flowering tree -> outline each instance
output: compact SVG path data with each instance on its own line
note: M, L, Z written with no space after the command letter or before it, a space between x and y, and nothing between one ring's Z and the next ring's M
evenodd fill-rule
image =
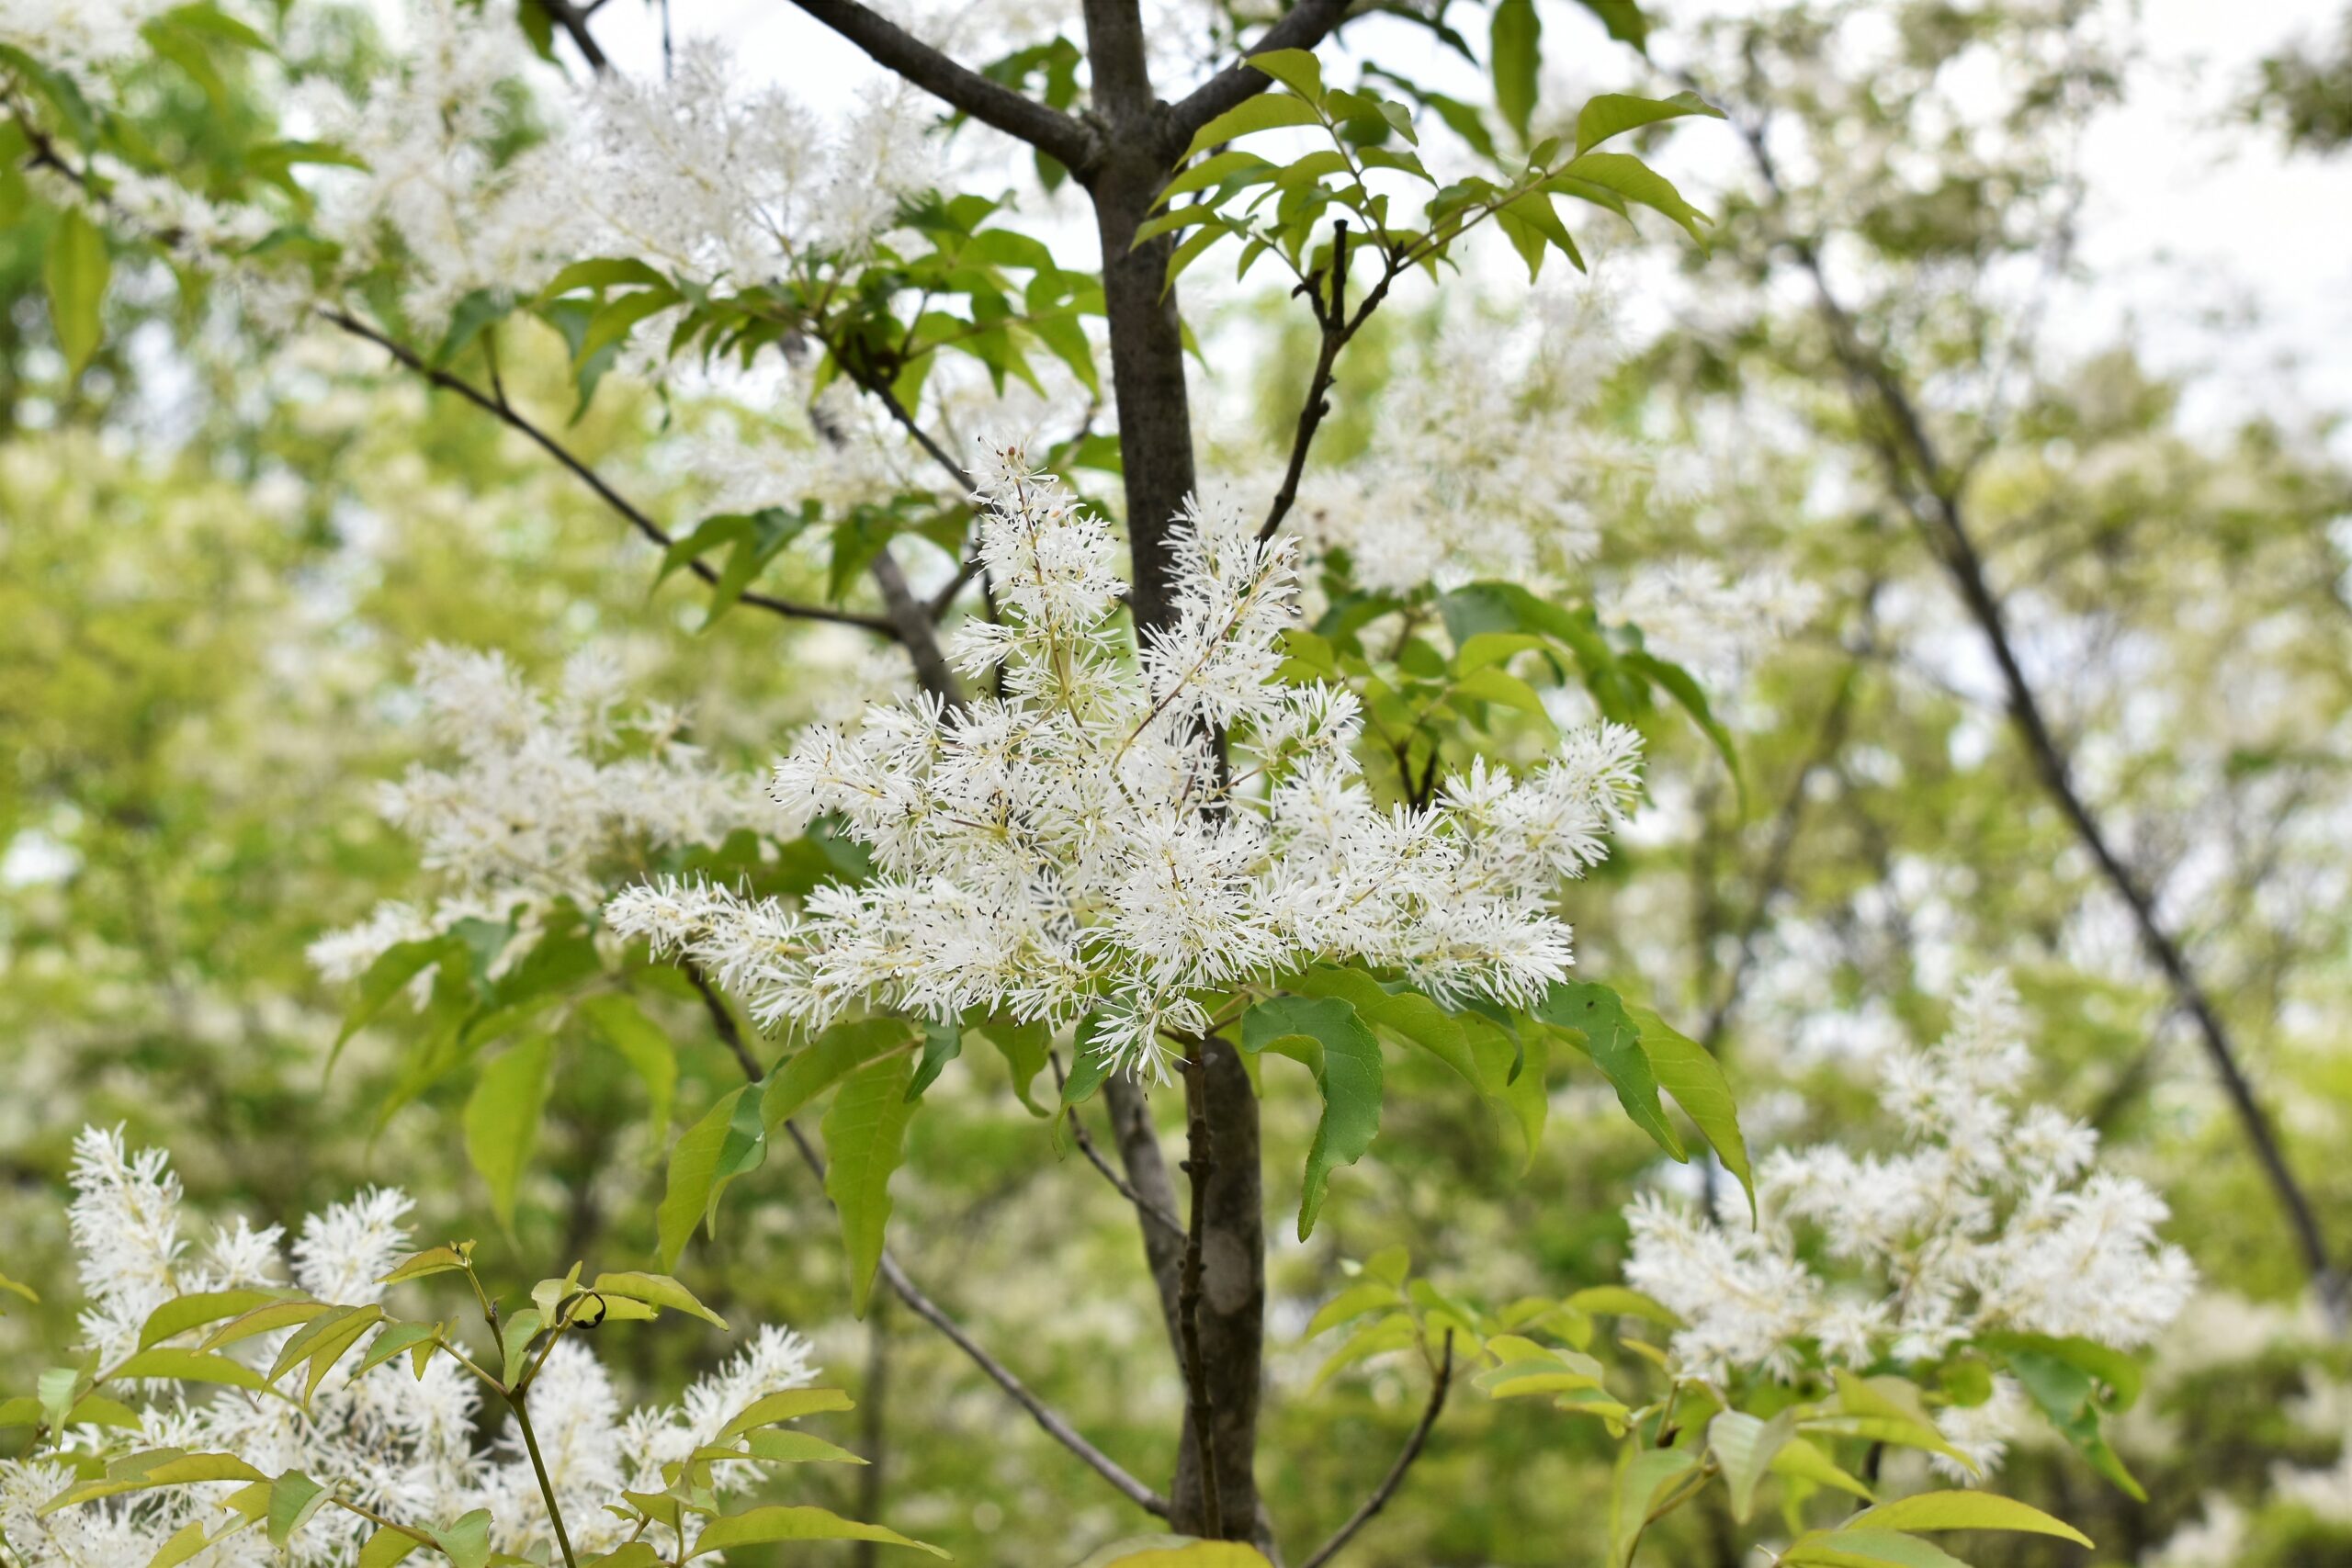
M590 660L542 695L497 656L427 650L416 690L455 762L413 770L382 801L438 886L314 944L313 962L353 992L345 1041L412 999L420 1021L381 1114L458 1080L468 1160L510 1230L551 1095L590 1047L628 1063L667 1155L653 1241L665 1272L554 1273L513 1308L483 1288L467 1241L391 1262L392 1199L332 1213L297 1269L300 1295L266 1293L258 1242L181 1277L161 1169L94 1134L84 1156L89 1286L94 1357L19 1412L104 1477L12 1471L10 1546L45 1562L93 1550L47 1521L125 1493L242 1483L230 1506L300 1553L643 1563L802 1538L914 1544L879 1525L725 1503L753 1461L833 1458L775 1430L807 1368L782 1338L618 1436L575 1330L699 1301L669 1275L780 1135L825 1182L861 1313L877 1278L1134 1506L1182 1538L1135 1555L1211 1564L1276 1550L1276 1511L1259 1493L1269 1199L1260 1108L1295 1065L1317 1110L1296 1213L1302 1242L1381 1129L1391 1050L1441 1062L1532 1152L1548 1114L1554 1050L1589 1059L1635 1127L1678 1162L1700 1154L1724 1190L1704 1222L1642 1204L1630 1287L1489 1313L1450 1301L1384 1258L1325 1326L1377 1313L1343 1358L1413 1351L1430 1370L1428 1414L1387 1477L1309 1562L1342 1549L1396 1491L1465 1361L1496 1396L1549 1395L1621 1444L1611 1555L1719 1476L1741 1517L1766 1472L1789 1477L1787 1562L1929 1562L1920 1531L2068 1529L2024 1505L1956 1492L1885 1502L1815 1443L1913 1447L1974 1472L2022 1386L2121 1485L2097 1415L2129 1395L2128 1357L2177 1307L2186 1271L2153 1244L2154 1200L2117 1183L2064 1190L2091 1153L2076 1129L1996 1106L2013 1076L1957 1059L2007 1028L1980 1021L1893 1098L1931 1149L1888 1167L1782 1160L1758 1179L1715 1058L1647 1007L1577 969L1564 899L1637 806L1644 730L1694 728L1737 781L1736 750L1702 679L1736 671L1736 626L1801 621L1808 595L1769 574L1735 586L1684 562L1599 593L1578 486L1545 479L1519 401L1487 386L1483 422L1434 397L1408 428L1434 441L1311 469L1353 346L1393 299L1509 252L1584 266L1560 198L1625 220L1641 206L1704 241L1709 221L1636 152L1667 121L1723 117L1697 94L1600 94L1565 114L1537 92L1543 24L1531 0L1492 6L1483 57L1437 12L1302 2L1263 26L1229 10L1161 29L1116 0L974 70L944 28L903 26L851 0L798 1L896 78L836 128L692 41L652 81L614 71L582 6L419 4L400 47L334 81L335 38L288 12L275 41L218 5L84 8L6 21L9 135L44 215L51 331L74 377L98 359L117 267L169 266L237 329L328 328L369 344L542 453L709 592L703 625L741 611L875 638L915 689L831 704L763 781L730 769ZM1185 1401L1165 1494L1102 1451L926 1294L886 1247L892 1182L927 1093L974 1040L1003 1058L1014 1097L1130 1203ZM1202 477L1180 282L1210 257L1280 273L1312 342L1287 447L1222 486ZM806 415L782 432L714 413L696 457L710 510L669 526L509 382L557 349L575 424L617 370L707 412L777 365ZM1839 1257L1893 1275L1892 1300L1827 1300L1789 1229L1896 1171L1909 1186ZM142 1413L103 1390L149 1379L220 1382L302 1409L307 1446L277 1446L217 1401ZM743 1072L669 1141L679 1077L664 998L693 1002ZM90 1517L163 1562L235 1560L192 1504L141 1499ZM1643 1403L1589 1355L1599 1320L1667 1323L1664 1395ZM383 1315L379 1285L462 1274L488 1337ZM1014 148L1048 195L1080 192L1096 242L1049 243L1001 189ZM143 82L187 77L222 109L203 137L159 139ZM1480 63L1491 113L1402 73L1429 39ZM2120 1327L2052 1295L2083 1265L2145 1297ZM514 1432L488 1460L448 1438L480 1396L505 1404ZM1615 38L1639 48L1645 23L1624 0L1586 0ZM1804 1528L1821 1488L1873 1499L1864 1514ZM1341 28L1369 40L1351 87L1326 81ZM399 1429L393 1458L338 1450L378 1419ZM1179 1098L1182 1201L1159 1120ZM382 1394L403 1350L424 1393Z

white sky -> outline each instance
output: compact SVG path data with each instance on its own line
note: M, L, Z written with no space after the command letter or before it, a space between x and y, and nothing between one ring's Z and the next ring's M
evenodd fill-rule
M2082 258L2097 278L2050 321L2061 343L2090 351L2128 332L2159 367L2197 374L2189 419L2228 421L2252 405L2296 417L2319 408L2352 416L2352 152L2332 160L2284 156L2274 139L2233 123L2230 109L2252 78L2255 61L2290 37L2331 35L2347 0L2140 0L2147 59L2127 103L2095 126L2086 152L2092 196L2084 220ZM779 81L817 107L846 104L877 70L858 51L782 0L672 0L677 33L725 37L747 75ZM613 0L597 15L597 33L618 65L633 73L660 70L658 9L648 0ZM1546 6L1547 35L1565 39L1587 20L1558 0ZM2352 417L2335 444L2352 457ZM1426 76L1442 86L1448 73L1433 60Z

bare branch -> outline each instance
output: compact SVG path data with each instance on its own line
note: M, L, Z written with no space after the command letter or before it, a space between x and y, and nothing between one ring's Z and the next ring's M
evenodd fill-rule
M503 400L443 369L431 366L412 349L338 308L321 308L317 314L345 332L378 345L403 366L436 387L453 392L528 438L563 467L650 541L665 549L673 542L671 534L622 495L592 467L542 428ZM757 592L746 592L740 602L785 616L853 626L897 639L899 631L892 619L783 599ZM707 583L717 583L718 573L699 558L689 563L689 570Z
M1054 157L1076 174L1091 167L1099 152L1096 134L1080 121L970 70L855 0L792 0L802 11L848 39L880 64L956 108Z
M1380 1485L1340 1529L1301 1564L1301 1568L1320 1568L1348 1543L1371 1519L1385 1507L1399 1488L1406 1474L1419 1455L1447 1401L1453 1370L1453 1333L1450 1328L1445 1335L1442 1354L1424 1412Z
M1313 49L1336 30L1348 15L1348 0L1302 0L1290 12L1271 27L1245 54L1245 60L1230 65L1168 109L1168 128L1172 142L1172 155L1180 154L1197 131L1216 118L1272 85L1271 77L1246 63L1246 55L1284 49Z

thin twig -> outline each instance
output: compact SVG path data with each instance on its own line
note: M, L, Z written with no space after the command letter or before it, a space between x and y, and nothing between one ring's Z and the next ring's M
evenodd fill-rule
M1169 1517L1171 1506L1088 1440L984 1348L915 1285L887 1249L880 1255L878 1273L905 1304L955 1344L1028 1414L1037 1425L1098 1472L1110 1484L1143 1510L1163 1518ZM796 1122L788 1119L783 1123L806 1164L821 1184L826 1170L822 1158Z
M2154 898L2109 841L2105 826L2075 785L2071 761L2050 728L2037 691L2026 674L2008 627L2007 609L1993 587L1962 510L1959 491L1915 400L1886 359L1865 344L1855 320L1832 288L1817 247L1804 236L1782 234L1780 241L1808 277L1835 355L1858 408L1875 404L1893 432L1874 444L1890 491L1914 519L1988 645L2006 689L2011 720L2039 778L2114 894L2126 906L2149 960L2166 980L2178 1009L2188 1017L2287 1221L2324 1311L2340 1334L2347 1317L2347 1281L2333 1265L2312 1203L2287 1161L2270 1120L2244 1069L2236 1045L2181 947L2157 916ZM1785 192L1759 121L1736 121L1760 179L1775 202L1785 202Z
M1177 1236L1186 1235L1186 1227L1169 1210L1151 1202L1115 1171L1101 1153L1076 1106L1070 1106L1066 1112L1074 1141L1082 1154L1121 1196L1127 1200L1142 1216L1154 1221ZM1048 1054L1057 1089L1067 1080L1057 1052Z
M582 483L649 540L666 550L673 542L672 535L620 493L592 467L532 420L462 378L428 363L411 348L338 308L322 307L319 317L348 333L373 344L435 387L453 392L528 438ZM888 618L790 601L754 592L745 592L741 602L784 616L853 626L888 637L899 637L898 626ZM698 558L689 563L689 570L707 583L717 584L718 573Z
M1285 49L1313 50L1340 26L1349 12L1348 0L1301 0L1246 50L1244 59L1230 65L1166 110L1167 138L1179 153L1211 119L1272 86L1273 78L1246 62L1249 55Z
M1453 1330L1445 1333L1442 1358L1424 1412L1380 1485L1337 1531L1301 1564L1301 1568L1321 1568L1393 1499L1407 1472L1420 1454L1447 1401L1453 1370Z
M734 1055L748 1080L755 1084L763 1078L764 1073L744 1039L737 1021L715 985L698 963L692 958L682 954L678 962L681 969L696 989L713 1023L714 1030Z
M928 1298L886 1250L879 1258L879 1273L902 1302L958 1348L1027 1413L1048 1434L1102 1475L1112 1486L1145 1511L1165 1519L1171 1506L1087 1439ZM763 1077L756 1062L743 1043L732 1015L697 967L688 964L685 971L702 991L720 1037L732 1048L749 1080L756 1084ZM823 1159L796 1122L786 1118L784 1127L821 1187L826 1173Z

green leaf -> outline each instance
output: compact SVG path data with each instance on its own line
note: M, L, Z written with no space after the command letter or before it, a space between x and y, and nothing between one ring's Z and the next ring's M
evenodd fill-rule
M1639 1026L1629 1014L1621 998L1611 988L1591 982L1556 981L1532 1010L1537 1020L1580 1035L1589 1056L1611 1082L1627 1116L1675 1160L1689 1158L1679 1136L1667 1118L1659 1096L1659 1085L1649 1055L1642 1048Z
M276 1299L266 1304L248 1310L213 1331L198 1348L208 1353L263 1333L311 1322L336 1310L332 1304L305 1299Z
M718 1433L716 1441L724 1442L747 1432L810 1415L843 1412L854 1408L853 1403L842 1390L826 1388L804 1388L781 1391L760 1398L735 1415Z
M503 289L484 288L470 291L459 300L453 310L447 330L429 361L435 367L445 367L489 328L512 311L514 301Z
M926 1021L923 1025L925 1035L924 1049L907 1091L909 1100L918 1100L939 1077L948 1063L960 1055L963 1038L961 1027L953 1023L945 1025Z
M771 1131L853 1072L885 1055L903 1051L911 1042L915 1026L902 1019L876 1018L835 1024L774 1069L761 1096L761 1115L764 1127Z
M708 1322L723 1331L729 1329L726 1321L699 1301L684 1284L668 1275L631 1271L599 1273L588 1289L598 1294L622 1297L685 1313Z
M1501 0L1493 10L1490 26L1490 67L1494 81L1497 107L1524 144L1528 140L1532 111L1536 101L1541 63L1541 21L1532 0Z
M1860 1529L1910 1532L1930 1532L1967 1529L1998 1530L2054 1536L2087 1548L2096 1543L2073 1527L2023 1502L1980 1491L1949 1490L1918 1495L1863 1510L1841 1524L1834 1534Z
M1592 1317L1630 1316L1676 1329L1685 1326L1684 1319L1651 1296L1627 1287L1611 1285L1582 1289L1566 1297L1566 1306Z
M328 1490L297 1470L289 1470L282 1473L272 1485L266 1527L270 1542L283 1550L293 1534L331 1499Z
M1612 1484L1609 1511L1609 1544L1607 1560L1611 1568L1626 1568L1640 1542L1649 1515L1664 1493L1698 1462L1698 1455L1687 1450L1635 1450L1630 1444L1622 1454Z
M1277 166L1260 154L1244 150L1230 149L1191 164L1172 178L1162 189L1154 205L1162 205L1178 196L1221 184L1235 175L1272 169Z
M506 1051L485 1066L464 1109L462 1123L468 1159L488 1186L493 1212L503 1227L512 1232L516 1189L535 1150L540 1120L548 1093L553 1041L542 1034Z
M670 287L669 280L651 265L638 258L594 258L570 264L561 269L540 292L540 300L550 300L566 294L585 289L603 289L617 286Z
M212 1452L187 1454L168 1448L115 1462L105 1476L81 1482L40 1505L36 1511L39 1517L107 1496L164 1486L219 1481L267 1482L267 1476L234 1455Z
M1633 154L1596 152L1581 154L1559 171L1561 175L1603 186L1630 199L1661 211L1681 226L1702 248L1708 243L1702 228L1712 225L1713 220L1686 201L1671 182Z
M1267 1558L1254 1547L1243 1542L1202 1540L1177 1536L1153 1536L1116 1542L1088 1558L1079 1568L1272 1568Z
M1319 59L1310 51L1296 49L1279 49L1249 55L1244 63L1275 79L1308 103L1320 104L1323 95L1323 84Z
M143 1350L187 1330L250 1311L284 1299L278 1292L249 1289L193 1293L178 1296L161 1304L147 1317L139 1334L138 1348Z
M110 276L111 263L104 233L77 209L62 209L49 240L42 271L50 302L53 330L68 365L69 378L79 377L103 339L101 310Z
M827 1540L861 1540L912 1548L945 1560L949 1554L936 1547L910 1539L884 1527L848 1520L820 1507L802 1506L768 1506L713 1520L700 1534L688 1559L739 1546L787 1541Z
M379 1282L390 1284L466 1269L474 1247L470 1241L453 1245L437 1246L409 1256L389 1271Z
M1813 1530L1795 1542L1778 1561L1791 1568L1968 1568L1967 1564L1926 1540L1898 1533L1880 1531L1827 1532Z
M1876 1498L1868 1487L1835 1464L1823 1451L1802 1437L1792 1438L1783 1445L1767 1467L1774 1473L1843 1492L1872 1504Z
M1727 728L1715 717L1702 688L1690 673L1680 666L1641 651L1625 654L1622 661L1625 667L1650 679L1673 697L1713 744L1732 776L1744 811L1746 804L1746 784L1735 743Z
M2119 1353L2090 1344L2089 1350L2104 1353L2102 1358L2087 1357L2076 1347L2089 1342L2016 1337L2018 1342L2004 1348L2007 1366L2052 1426L2098 1473L2136 1500L2145 1501L2146 1493L2103 1435L2093 1364L2100 1381L2123 1379L2136 1396L2138 1367ZM2128 1374L2105 1357L2120 1359L2132 1368ZM2118 1404L2127 1404L2119 1389Z
M1645 52L1649 23L1635 0L1579 0L1587 10L1601 20L1611 38Z
M1742 1412L1725 1409L1709 1422L1707 1440L1721 1467L1725 1481L1735 1518L1744 1524L1751 1515L1755 1490L1782 1449L1795 1437L1795 1417L1791 1410L1782 1410L1768 1421Z
M1315 107L1302 99L1286 94L1261 94L1209 121L1195 136L1184 154L1188 158L1209 147L1267 130L1321 124Z
M596 357L602 350L620 347L641 321L681 302L681 295L666 283L608 299L591 318L574 355L575 361L583 364Z
M992 1018L977 1026L977 1032L994 1046L1005 1059L1012 1077L1014 1092L1033 1116L1045 1117L1053 1114L1050 1109L1039 1103L1033 1096L1032 1086L1047 1063L1051 1036L1048 1027L1041 1021L1023 1024Z
M1673 1029L1653 1010L1636 1007L1626 1010L1640 1030L1639 1042L1659 1086L1668 1093L1707 1139L1725 1168L1740 1181L1754 1212L1755 1197L1751 1166L1732 1094L1719 1064L1702 1046Z
M821 1123L830 1163L824 1184L838 1211L850 1265L853 1314L864 1315L882 1249L891 1202L887 1184L902 1158L904 1134L917 1108L907 1093L915 1068L909 1055L894 1054L858 1070L842 1083Z
M1724 119L1725 114L1688 91L1664 99L1613 94L1597 96L1584 105L1577 117L1576 152L1579 156L1617 135L1647 124L1692 115Z
M1396 1285L1384 1280L1366 1278L1351 1285L1320 1307L1300 1337L1302 1340L1314 1338L1326 1331L1373 1311L1402 1305L1405 1298Z
M252 1369L225 1356L195 1350L159 1347L136 1352L110 1374L115 1381L152 1378L220 1384L251 1390L263 1389L266 1381Z
M487 1510L476 1509L462 1516L450 1525L433 1532L437 1544L456 1568L487 1568L490 1559L489 1532L492 1517Z
M438 1325L398 1321L386 1323L370 1344L368 1349L351 1375L355 1381L378 1366L402 1353L432 1341L438 1332Z
M1537 691L1526 682L1496 666L1488 666L1473 670L1453 682L1453 693L1486 703L1501 705L1527 715L1533 720L1538 735L1547 748L1556 745L1559 734Z
M413 1537L401 1531L387 1528L376 1530L364 1545L358 1557L356 1568L392 1568L406 1558L422 1544Z
M1336 997L1315 998L1279 997L1258 1003L1243 1015L1241 1049L1254 1055L1290 1039L1306 1039L1320 1049L1317 1078L1325 1104L1306 1164L1297 1234L1303 1242L1311 1233L1325 1197L1329 1173L1336 1165L1352 1165L1368 1150L1378 1133L1384 1089L1384 1072L1379 1043L1349 1001Z
M814 1435L797 1431L763 1430L751 1433L745 1442L752 1458L765 1461L791 1463L814 1462L835 1462L865 1465L871 1461Z
M424 970L463 953L463 945L453 938L443 936L396 944L379 955L359 980L356 997L346 1010L334 1046L336 1053L360 1029L379 1013L391 998Z
M575 1010L587 1022L593 1033L623 1058L646 1086L649 1097L649 1116L659 1141L665 1144L673 1106L677 1071L675 1051L666 1033L649 1019L634 998L619 993L609 993L584 999Z
M680 1138L671 1156L664 1194L656 1214L659 1247L664 1271L673 1269L697 1225L709 1223L724 1188L735 1178L757 1167L765 1155L765 1135L758 1100L746 1086L725 1094Z

